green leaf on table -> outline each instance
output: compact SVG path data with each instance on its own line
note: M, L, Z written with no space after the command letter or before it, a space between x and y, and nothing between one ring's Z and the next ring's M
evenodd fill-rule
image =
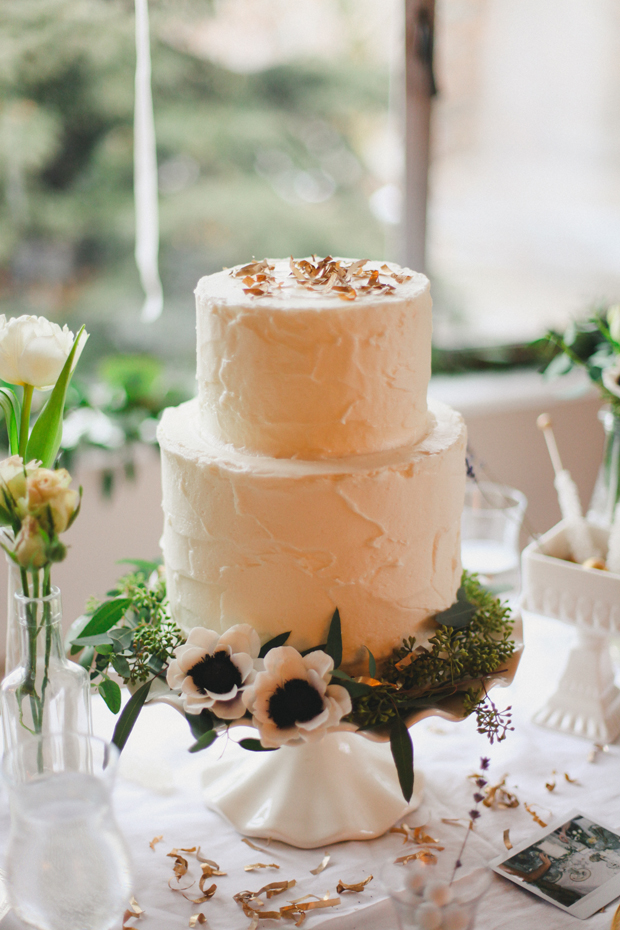
M84 330L83 325L75 338L72 348L48 400L34 425L28 442L25 460L39 459L45 468L53 468L62 440L63 416L67 390L71 378L74 358Z
M155 679L150 679L135 692L126 704L116 725L113 736L112 741L121 752L147 699L152 684Z
M108 679L101 682L98 687L99 693L112 713L117 714L121 706L121 690L118 683Z
M368 653L369 661L369 677L376 678L377 672L377 667L375 658L373 654L369 648L365 647Z
M410 801L413 791L414 780L413 757L413 746L409 731L400 716L395 716L390 728L390 745L392 754L396 767L401 790L406 801Z
M4 414L6 425L10 455L18 454L19 442L20 404L13 390L9 388L0 388L0 408Z
M365 683L356 681L345 673L338 669L332 670L332 683L334 678L339 685L340 683L349 693L352 699L368 694L372 691L372 687Z
M155 676L159 674L163 668L165 664L164 660L154 655L149 656L147 664L150 670L154 672Z
M291 634L290 634L291 631L279 634L270 640L261 647L259 654L259 658L264 658L267 653L272 649L285 644Z
M198 714L185 714L190 729L193 736L197 739L214 728L213 718L209 710L205 708Z
M189 748L189 752L194 753L203 750L212 744L218 736L215 730L210 730L205 733Z
M337 607L332 617L325 647L325 652L330 655L334 662L334 668L338 668L342 661L342 645L341 624L339 612Z
M95 611L89 621L82 630L79 637L72 641L73 645L70 654L74 654L80 650L81 646L92 644L81 642L85 637L89 637L104 633L111 629L123 616L127 609L132 605L132 598L115 598L100 605Z
M440 625L451 627L455 629L462 629L468 626L479 608L467 599L465 589L462 585L457 592L457 600L447 609L435 615L433 619Z
M250 738L245 738L239 741L238 745L247 751L258 752L265 752L276 751L276 747L264 747L259 740Z

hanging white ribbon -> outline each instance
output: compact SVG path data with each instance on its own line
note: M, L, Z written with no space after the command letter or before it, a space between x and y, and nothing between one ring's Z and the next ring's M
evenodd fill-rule
M163 294L158 267L159 231L158 202L158 186L155 133L151 84L150 38L148 8L148 0L135 0L136 38L136 64L134 120L134 191L136 230L135 258L145 296L141 316L142 322L152 322L160 316L163 308Z

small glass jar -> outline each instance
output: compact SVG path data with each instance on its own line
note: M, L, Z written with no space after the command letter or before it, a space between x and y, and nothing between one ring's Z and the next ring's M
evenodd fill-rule
M89 677L86 670L68 659L64 654L62 640L62 616L60 590L53 586L50 595L33 599L16 592L14 596L17 623L20 635L20 648L18 664L2 681L0 692L5 751L11 750L33 734L43 735L67 731L92 732Z
M620 417L609 407L603 407L598 415L603 427L605 435L605 442L602 462L599 471L587 516L589 522L608 529L613 521L615 508L620 500Z

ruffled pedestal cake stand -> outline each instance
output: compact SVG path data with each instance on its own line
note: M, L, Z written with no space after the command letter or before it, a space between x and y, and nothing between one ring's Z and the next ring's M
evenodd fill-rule
M203 795L207 806L216 811L243 835L280 840L298 848L314 848L345 840L367 840L382 835L400 818L420 805L424 787L423 773L415 769L414 793L408 803L403 797L389 743L389 735L371 731L353 731L344 728L329 733L320 741L282 747L277 751L249 752L230 741L223 756L213 750L202 776ZM513 680L523 649L521 617L516 614L513 618L516 648L506 667L485 681L486 689L509 685ZM434 706L412 714L406 721L408 728L429 716L438 716L451 721L463 719L462 697L457 694ZM177 707L174 700L162 698Z

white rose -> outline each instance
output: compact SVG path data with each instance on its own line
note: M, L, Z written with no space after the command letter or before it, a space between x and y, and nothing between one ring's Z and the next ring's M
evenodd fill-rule
M48 390L55 385L74 343L74 335L66 325L62 328L43 317L23 316L7 320L4 315L0 315L0 378L11 384L18 385L31 385L41 390ZM76 350L73 363L74 368L80 356L88 335L84 332Z
M604 386L610 393L619 398L620 398L620 356L618 356L614 364L607 368L602 373L602 381Z
M14 455L0 462L0 487L7 492L15 503L20 499L26 497L26 487L27 477L33 473L39 466L39 462L33 460L24 467L23 460L19 455Z
M28 570L39 569L45 566L49 561L46 549L46 544L38 522L34 517L27 515L23 521L20 531L16 539L14 552L20 566Z
M55 470L39 468L28 475L26 482L27 504L28 512L37 517L50 535L58 534L65 531L72 519L80 500L78 492L69 488L72 478L66 469ZM48 526L50 513L53 526Z

